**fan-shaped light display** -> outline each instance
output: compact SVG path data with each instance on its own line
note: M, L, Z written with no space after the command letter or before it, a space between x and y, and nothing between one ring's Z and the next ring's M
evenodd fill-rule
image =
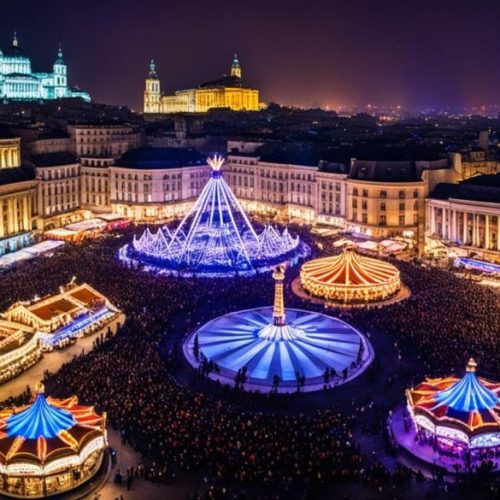
M366 257L356 253L353 249L349 248L339 255L316 259L303 264L300 275L301 285L306 292L313 296L331 301L349 303L377 301L386 299L398 292L401 286L399 269L389 263L378 259Z
M40 383L33 403L25 407L0 410L0 491L6 495L22 497L40 497L60 493L76 487L93 476L99 469L107 443L106 436L106 415L100 416L95 412L93 407L80 406L75 396L65 399L46 398L43 387Z
M318 390L325 382L325 376L335 383L341 383L360 374L372 359L373 351L367 339L347 323L323 314L295 309L285 309L283 287L285 274L283 266L277 266L274 271L275 289L274 307L266 307L230 313L210 321L188 337L184 345L184 351L192 364L196 365L205 360L214 363L222 379L232 383L240 372L244 372L245 381L260 388L277 388L277 382L281 389L295 388L302 378L304 390Z
M294 263L302 256L309 254L309 248L297 237L293 237L286 229L281 231L271 226L265 226L262 232L257 233L243 209L222 176L223 158L216 156L207 160L212 169L211 177L192 208L176 228L172 231L167 227L160 228L156 232L146 229L140 238L134 238L132 244L125 247L120 251L120 257L125 260L129 259L182 276L190 276L194 274L213 277L240 274L251 274L272 269L276 264L285 262Z
M414 423L419 432L438 438L438 445L441 438L451 441L460 447L467 449L482 448L500 448L500 384L476 376L476 362L470 358L464 377L460 379L452 377L428 379L415 388L407 390L407 406Z

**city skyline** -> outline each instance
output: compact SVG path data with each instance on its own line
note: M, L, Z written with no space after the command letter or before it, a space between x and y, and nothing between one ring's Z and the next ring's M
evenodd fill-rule
M137 110L141 109L142 93L149 60L155 58L164 93L192 87L226 73L233 53L238 52L243 69L245 82L260 89L263 100L305 107L315 103L325 107L380 105L385 106L400 105L407 109L454 109L499 103L500 71L494 61L500 47L495 24L500 8L495 2L485 2L480 10L472 2L458 3L445 0L437 7L430 2L423 2L415 13L410 7L391 0L374 10L368 2L356 2L347 8L338 2L253 2L230 4L224 1L216 2L210 10L197 0L170 7L156 0L145 3L108 1L104 4L92 0L76 7L55 0L50 7L32 1L2 7L4 14L0 20L0 45L3 49L11 43L13 31L17 31L20 44L32 58L35 70L45 70L51 66L59 41L71 66L70 79L82 88L86 88L97 102L128 105ZM28 3L31 15L25 16Z

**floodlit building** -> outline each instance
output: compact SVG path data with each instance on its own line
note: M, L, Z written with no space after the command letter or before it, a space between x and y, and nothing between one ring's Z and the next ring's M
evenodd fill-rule
M0 255L29 245L31 241L31 231L36 229L38 221L37 196L37 182L35 178L35 171L33 167L21 164L20 139L0 130Z
M186 112L204 112L214 108L226 108L237 111L257 111L259 107L259 91L242 85L242 70L236 53L231 66L230 75L219 79L203 83L195 88L176 91L173 95L165 95L161 93L160 81L156 72L156 64L152 59L149 66L149 72L145 82L144 103L144 113L152 114L157 113L164 114Z
M426 227L428 235L433 236L481 251L500 252L500 173L476 176L456 184L446 183L439 183L427 199L427 208Z
M192 205L210 177L210 168L206 161L206 157L191 149L173 148L139 148L128 152L119 159L109 168L110 200L112 211L132 219L141 221L165 219L170 217L184 215Z
M138 148L142 142L142 136L141 132L131 125L125 124L107 124L98 123L94 124L77 124L68 126L68 130L75 143L77 156L83 158L117 158L131 149Z
M19 44L15 33L12 43L8 48L0 51L0 100L8 101L15 100L21 101L40 100L50 100L64 98L80 98L86 101L91 101L88 92L68 87L67 66L64 60L61 47L60 46L51 72L33 72L31 64L31 60L25 51Z
M80 204L80 167L79 162L75 156L68 152L49 153L32 155L31 160L36 168L38 213L41 215L44 229L55 227L77 221L81 218L79 214Z

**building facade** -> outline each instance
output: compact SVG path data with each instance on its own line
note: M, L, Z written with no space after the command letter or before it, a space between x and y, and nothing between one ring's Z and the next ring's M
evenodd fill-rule
M137 129L131 125L105 124L78 124L76 125L70 125L68 129L74 142L77 156L82 157L97 157L118 158L129 150L142 146L142 133Z
M42 219L41 228L47 229L74 222L80 219L78 212L80 208L80 165L78 159L69 152L58 152L32 155L31 159L36 168L38 213Z
M140 148L127 153L109 168L110 202L112 211L116 213L138 221L156 221L184 215L198 196L210 177L210 169L206 162L206 159L193 150L174 148Z
M494 175L477 175L460 183L464 164L458 161L418 162L372 162L353 160L349 168L342 165L323 162L313 166L264 161L253 151L235 152L240 146L229 153L222 174L245 210L253 215L273 218L277 221L325 225L377 238L402 236L414 240L419 249L425 247L425 237L431 236L487 251L499 251L498 191L485 196L486 187L479 185L481 178L493 183ZM130 125L72 125L69 129L76 156L64 150L68 137L44 138L48 143L33 147L38 141L29 142L31 165L21 165L20 139L5 134L0 137L0 254L18 249L30 243L33 231L52 229L92 217L93 213L113 213L138 221L154 222L184 215L201 192L211 173L204 157L191 148L141 148L143 134ZM451 195L442 194L442 189L457 189Z
M457 184L438 184L427 200L426 230L429 236L436 236L445 241L451 242L461 246L468 247L481 251L490 252L500 252L500 173L474 177Z
M62 50L60 46L51 72L43 73L33 72L29 56L19 45L15 33L11 46L0 52L0 99L5 101L18 100L22 101L35 100L50 100L64 98L80 98L86 101L90 101L90 96L86 91L70 88L68 84L67 71L67 66L64 60Z
M236 53L231 66L230 75L216 80L204 83L196 88L179 90L172 95L162 95L160 85L160 81L156 72L156 65L152 59L150 63L148 76L145 81L144 102L144 113L151 114L159 113L163 114L187 112L205 112L214 108L226 108L237 111L257 111L259 107L259 91L248 87L244 87L242 83L242 71Z

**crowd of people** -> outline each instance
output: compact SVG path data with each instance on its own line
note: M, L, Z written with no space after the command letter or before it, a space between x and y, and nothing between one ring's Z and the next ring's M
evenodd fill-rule
M126 313L127 320L115 336L96 343L93 350L74 358L45 380L48 391L55 396L77 394L82 404L95 404L100 411L107 411L110 424L120 432L123 442L139 452L145 462L139 466L158 481L171 481L177 471L200 471L207 479L206 495L213 497L237 495L256 487L259 493L283 495L299 491L312 495L325 485L353 483L372 486L382 495L387 491L404 487L410 474L403 466L391 472L378 460L366 456L354 435L355 426L366 426L361 414L376 411L377 422L383 421L386 408L363 394L349 404L306 411L274 410L265 404L263 395L236 397L220 390L202 391L183 374L187 368L181 362L179 344L183 335L211 318L231 311L271 304L273 297L273 282L269 274L247 278L229 278L214 280L174 279L125 266L115 258L118 248L132 236L129 228L119 237L110 237L62 249L53 257L30 262L4 274L0 294L0 311L15 301L54 292L76 275L77 282L88 282ZM400 373L403 385L420 381L424 375L462 374L468 357L474 356L479 363L479 370L500 379L500 344L495 336L500 330L500 295L463 281L444 271L420 268L412 264L398 263L403 279L412 291L411 299L382 309L354 310L342 314L343 319L352 322L373 337L379 332L389 336L402 360ZM285 291L287 304L304 306L287 285Z

